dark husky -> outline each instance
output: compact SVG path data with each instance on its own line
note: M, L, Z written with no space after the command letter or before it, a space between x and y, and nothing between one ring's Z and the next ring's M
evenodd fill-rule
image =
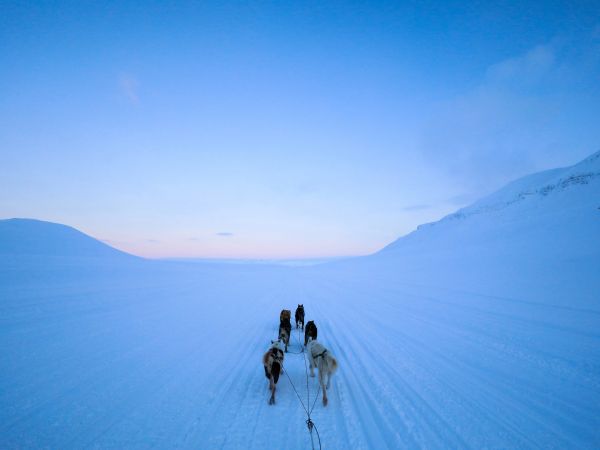
M304 330L304 321L305 313L304 309L303 304L298 304L298 306L295 312L296 329L297 328L299 328L299 324L301 324L301 329Z
M309 321L306 323L305 330L305 340L304 344L305 346L309 343L309 338L313 340L317 340L317 328L314 322L315 321Z
M281 322L285 319L292 321L291 320L291 310L287 310L283 309L280 314L280 322Z
M289 318L283 318L280 320L279 333L278 337L285 345L285 352L287 352L288 348L288 346L291 334L291 323Z
M276 387L282 367L284 358L284 353L282 349L283 344L280 340L272 341L270 349L263 355L263 364L266 378L269 380L269 387L271 391L271 396L269 400L269 404L275 404L275 393Z

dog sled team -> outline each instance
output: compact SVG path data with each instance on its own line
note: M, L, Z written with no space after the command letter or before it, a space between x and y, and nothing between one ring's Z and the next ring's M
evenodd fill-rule
M304 330L304 345L308 357L311 377L315 376L314 369L318 369L318 379L323 395L323 405L328 406L327 390L330 386L330 379L337 369L338 365L337 361L328 349L323 346L317 339L317 327L313 321L304 322L305 314L303 305L299 304L295 312L295 319L296 329ZM284 359L288 349L292 329L291 320L291 310L283 309L280 314L280 321L278 339L272 342L270 347L263 357L263 364L266 377L269 381L269 387L271 394L269 404L275 404L275 396L276 386L283 368Z

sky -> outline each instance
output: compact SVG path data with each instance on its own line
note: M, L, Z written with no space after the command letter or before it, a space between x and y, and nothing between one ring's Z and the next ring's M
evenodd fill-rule
M242 258L311 258L370 254L426 222L434 221L530 172L574 164L600 148L600 1L488 2L418 1L404 2L151 2L4 1L0 3L0 218L27 217L67 224L123 250L146 257Z

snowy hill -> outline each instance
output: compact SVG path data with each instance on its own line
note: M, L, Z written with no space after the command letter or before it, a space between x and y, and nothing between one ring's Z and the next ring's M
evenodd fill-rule
M486 246L506 235L506 227L510 228L511 239L539 242L550 250L557 245L563 246L567 242L576 248L569 248L569 253L576 251L588 251L597 252L600 239L594 239L600 230L600 150L579 163L567 168L549 170L526 176L513 182L496 192L434 223L422 225L413 233L397 240L381 250L380 254L393 253L412 245L435 246L443 239L444 243L434 250L438 252L479 241ZM560 242L556 241L553 231L560 233Z
M495 193L482 199L450 216L449 219L458 218L466 218L474 215L497 211L513 206L533 206L532 202L539 202L546 198L552 199L567 192L574 194L584 206L594 205L600 208L600 198L595 195L598 191L598 184L600 180L600 150L577 164L566 168L549 170L529 175L512 182Z
M0 256L38 256L94 258L137 258L133 256L109 246L69 226L50 222L30 219L16 219L0 220Z
M14 231L2 221L0 267L0 448L273 448L299 449L312 448L301 400L315 405L312 415L324 449L445 448L596 448L600 447L600 181L598 153L572 167L543 172L517 180L496 193L433 224L425 225L372 256L307 267L145 261L112 270L114 258L104 265L56 265L47 258L33 270L29 258L6 258L7 252L57 254L63 249L47 242L72 242L70 254L113 252L68 227L52 226L52 233ZM277 390L277 405L267 405L269 394L260 357L277 334L279 310L294 309L301 302L309 320L317 321L320 341L338 358L339 369L333 379L327 408L319 400L316 380L307 376L300 334L295 331Z
M556 304L575 303L588 304L596 299L597 275L600 271L600 151L573 166L545 171L524 177L509 184L495 193L433 223L423 225L408 235L400 238L377 253L355 264L393 276L402 275L431 284L462 286L517 297L526 293L529 297Z

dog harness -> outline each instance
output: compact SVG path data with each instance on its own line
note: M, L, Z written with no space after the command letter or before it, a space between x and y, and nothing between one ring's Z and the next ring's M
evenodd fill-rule
M283 352L279 349L275 348L271 348L271 353L273 357L276 361L281 362L283 359Z
M325 350L317 355L313 356L314 359L315 357L315 359L320 357L324 357L324 356L327 352L326 348Z

